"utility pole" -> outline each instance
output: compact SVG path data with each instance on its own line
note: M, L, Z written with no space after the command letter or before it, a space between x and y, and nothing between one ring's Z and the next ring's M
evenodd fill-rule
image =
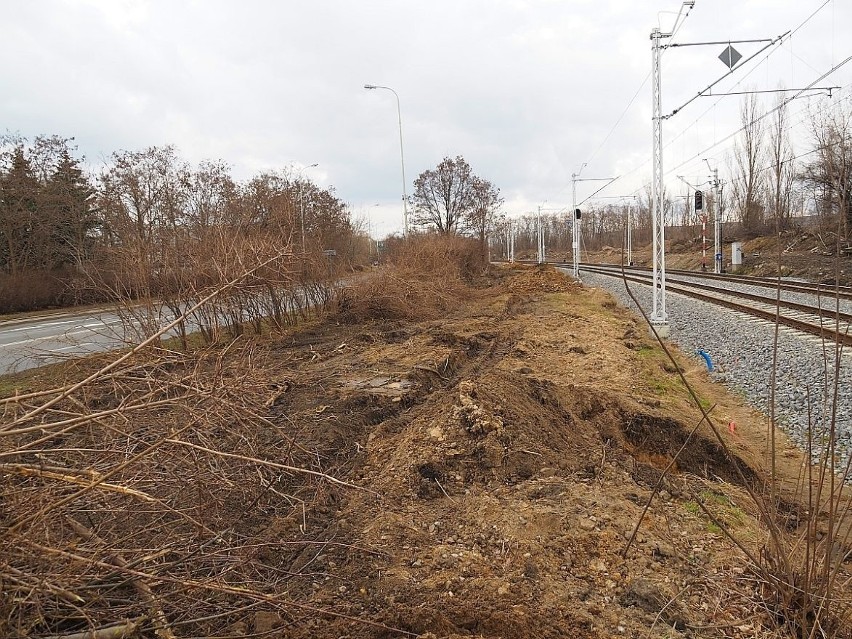
M631 267L633 266L632 250L632 228L633 224L631 212L631 201L628 201L627 207L626 234L627 265ZM637 196L632 196L632 201L635 202Z
M572 218L572 257L573 263L572 274L575 279L579 279L579 249L580 251L579 240L580 236L579 231L580 218L578 215L578 210L576 204L576 184L583 169L587 164L583 163L577 173L572 173L572 210L571 214Z
M677 26L684 8L691 9L695 4L693 0L685 0L679 14L672 32L664 33L658 28L653 28L651 33L652 49L652 141L653 145L652 164L652 183L651 206L653 231L652 236L652 310L650 322L661 337L666 337L669 331L666 307L665 244L665 224L663 202L664 187L663 178L663 156L662 133L663 116L661 102L661 59L662 39L671 37Z
M715 223L715 242L717 273L724 273L724 266L722 222L722 197L721 182L718 176L718 167L714 171L714 182L716 193L715 199L716 203L715 214L716 212Z
M587 181L606 181L610 182L617 178L610 177L606 178L579 178L583 168L588 164L582 163L579 173L572 173L572 239L573 267L572 274L575 279L579 279L579 269L581 245L581 220L582 214L576 203L576 183ZM606 187L604 184L599 191Z
M505 231L506 255L506 260L507 262L511 261L510 250L511 224L508 220Z
M651 323L662 336L668 333L668 320L666 306L665 245L665 226L663 204L663 163L662 140L661 77L660 59L661 55L661 39L672 34L662 34L659 28L654 28L651 33L652 47L652 135L653 139L652 186L651 202L653 231L652 236L652 310L650 318Z
M722 215L721 186L718 174L718 167L714 168L710 167L709 161L705 158L704 160L708 167L712 172L712 184L714 188L714 198L715 202L714 211L714 273L719 274L723 272L722 226Z
M399 96L393 88L379 85L365 84L364 88L369 90L382 89L390 91L393 93L396 99L398 115L399 141L402 179L402 194L404 225L404 236L408 238L409 232L409 224L407 204L407 196L404 159L403 138L403 133L401 117L401 110Z
M671 38L678 28L683 9L691 10L695 4L695 0L684 0L680 11L671 32L663 34L659 28L654 28L651 33L652 49L652 78L653 170L651 203L653 226L653 302L650 320L661 337L668 334L668 319L666 309L665 284L665 241L663 199L663 167L662 122L679 112L698 97L714 95L710 92L713 87L730 75L743 56L730 45L737 43L768 43L739 66L753 59L791 33L790 31L776 38L669 44L664 47L661 43L662 38ZM728 45L719 58L728 69L726 73L669 114L664 116L661 107L661 76L660 57L662 48L692 46L714 46L723 44ZM721 270L721 196L717 170L715 170L717 243L716 262L717 273Z
M542 265L545 261L544 230L542 223L541 211L541 207L539 204L538 209L538 263Z
M707 268L706 263L707 241L706 233L707 231L707 216L705 212L702 215L702 271L706 271Z

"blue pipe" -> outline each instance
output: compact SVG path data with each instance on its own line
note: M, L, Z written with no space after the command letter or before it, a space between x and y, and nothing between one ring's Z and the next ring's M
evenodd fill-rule
M705 351L701 349L696 351L698 355L700 355L704 360L707 366L709 372L714 372L714 367L710 355Z

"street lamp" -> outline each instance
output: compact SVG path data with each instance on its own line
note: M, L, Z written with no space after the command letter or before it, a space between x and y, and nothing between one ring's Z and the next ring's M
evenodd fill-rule
M399 97L395 90L389 87L369 84L365 84L364 88L368 90L381 89L389 90L395 95L397 103L399 130L400 152L402 172L403 202L404 226L404 232L407 237L408 233L408 219L407 202L406 185L404 161L403 140L400 103Z
M305 224L303 190L303 186L304 178L303 173L305 170L319 166L318 162L304 167L300 171L301 178L299 184L300 211L301 223L302 251L306 254Z

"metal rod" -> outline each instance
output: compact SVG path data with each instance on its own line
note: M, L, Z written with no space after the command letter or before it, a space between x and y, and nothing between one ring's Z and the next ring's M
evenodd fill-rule
M669 114L663 117L667 119L673 116L697 98L702 96L714 86L726 78L733 73L735 69L731 69L687 101ZM779 42L791 32L789 31L771 40L763 40L769 43L747 58L738 65L736 69L742 68L746 64L770 47Z
M701 94L701 97L716 97L723 96L744 95L751 94L772 93L796 91L819 90L827 90L829 91L840 88L838 85L833 87L808 87L801 89L797 88L785 89L759 90L719 93L712 93Z
M749 43L771 42L776 38L767 38L765 39L730 40L689 43L674 43L661 47L664 48L687 47L692 46L719 45ZM786 32L790 34L790 31Z

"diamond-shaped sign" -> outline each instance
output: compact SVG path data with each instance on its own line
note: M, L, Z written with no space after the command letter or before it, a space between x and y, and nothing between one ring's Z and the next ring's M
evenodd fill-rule
M727 66L732 69L742 57L740 53L730 45L717 57Z

